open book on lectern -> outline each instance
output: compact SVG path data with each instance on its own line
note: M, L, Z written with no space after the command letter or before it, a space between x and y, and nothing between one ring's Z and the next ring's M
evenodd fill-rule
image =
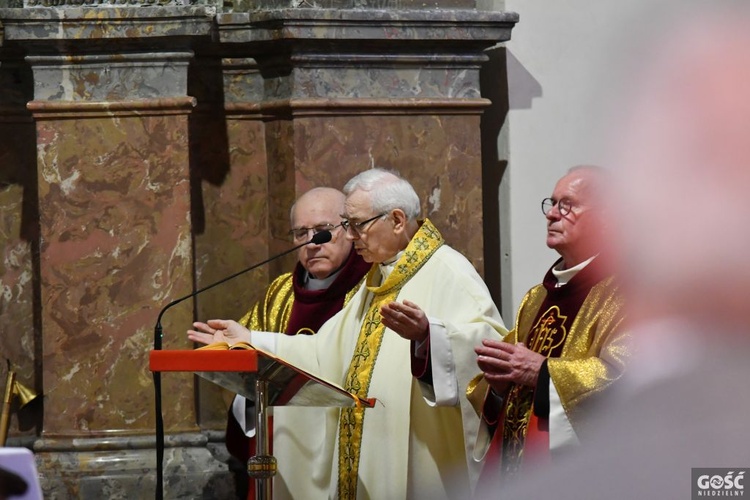
M197 375L228 390L243 396L250 401L255 401L255 384L258 379L267 381L268 406L352 407L358 406L369 408L374 407L375 398L362 398L348 392L338 385L314 375L271 353L242 342L230 346L225 342L217 342L194 350L166 351L151 351L152 371L174 371L174 368L163 368L159 370L159 366L174 366L177 362L183 369L177 371L192 371ZM253 371L251 362L245 363L249 370L226 371L226 365L221 362L225 354L228 361L230 357L256 355L258 369ZM176 363L169 363L170 358ZM186 358L194 358L194 362Z

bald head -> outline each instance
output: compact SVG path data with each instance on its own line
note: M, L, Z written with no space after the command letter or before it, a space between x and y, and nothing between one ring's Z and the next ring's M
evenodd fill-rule
M296 221L299 213L308 213L312 210L318 210L327 211L328 207L334 209L335 213L333 220L338 221L333 224L338 224L339 215L343 209L345 199L345 195L340 191L334 188L326 187L317 187L311 189L300 196L290 209L290 222L292 227L301 227Z
M603 249L604 241L603 235L605 218L602 200L605 196L604 190L609 176L604 169L594 166L577 166L570 169L555 185L551 198L555 204L546 214L547 222L547 245L561 255L565 269L573 267L600 253ZM570 210L566 213L567 208L561 211L560 206L567 206Z
M718 11L701 10L698 18L684 23L656 48L652 63L638 72L645 77L639 84L626 128L618 136L621 146L620 212L623 232L624 275L630 278L635 298L643 309L659 309L658 314L701 315L744 322L744 296L750 284L750 273L746 249L750 244L750 232L745 229L748 187L750 183L750 93L746 90L750 79L750 12L747 8Z

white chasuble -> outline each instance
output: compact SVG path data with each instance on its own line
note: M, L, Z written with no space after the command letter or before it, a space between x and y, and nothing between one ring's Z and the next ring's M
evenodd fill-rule
M462 419L477 420L469 404L452 407L436 407L424 398L419 383L411 374L411 343L389 329L370 325L381 330L379 341L363 344L366 320L379 323L379 315L373 315L373 304L385 295L388 300L409 300L420 306L431 320L431 328L442 328L449 341L444 347L454 352L448 353L458 367L469 362L476 366L473 348L484 338L500 339L505 332L500 316L482 279L465 257L442 243L442 236L426 219L383 285L377 266L368 278L368 286L361 288L344 309L326 323L315 336L275 336L273 349L278 355L323 378L377 400L375 407L364 411L360 422L351 422L352 411L320 409L318 448L309 452L314 472L313 477L295 477L292 470L285 472L285 491L306 493L298 498L416 499L470 498L477 472L470 465L464 440ZM296 459L285 455L291 450L276 446L274 452L281 469ZM294 425L294 408L285 412L286 425ZM398 283L394 290L389 289L395 275ZM464 369L459 369L458 377L461 384Z

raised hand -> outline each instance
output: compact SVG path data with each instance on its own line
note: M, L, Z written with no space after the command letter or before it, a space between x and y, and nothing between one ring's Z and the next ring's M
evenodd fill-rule
M382 323L388 328L394 331L405 339L421 342L426 338L429 332L429 322L423 310L416 304L405 299L402 303L394 301L381 306L380 311L382 318Z

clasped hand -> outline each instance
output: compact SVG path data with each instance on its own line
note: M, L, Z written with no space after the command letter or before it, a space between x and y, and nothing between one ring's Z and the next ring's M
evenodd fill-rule
M224 341L231 345L241 341L250 343L250 331L246 328L235 321L214 319L206 321L208 323L198 322L193 323L194 330L187 330L189 340L203 344L207 344Z
M496 340L484 339L481 345L475 348L478 366L483 372L486 380L497 394L504 394L512 383L526 386L535 387L542 364L546 357L529 349L522 343L513 344Z

